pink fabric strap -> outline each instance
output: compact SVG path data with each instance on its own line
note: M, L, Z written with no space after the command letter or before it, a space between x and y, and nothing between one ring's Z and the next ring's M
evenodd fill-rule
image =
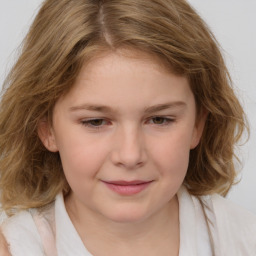
M37 213L33 214L33 218L38 230L43 246L45 253L46 256L58 256L57 251L55 243L55 238L51 228L48 221L44 218L38 213L36 212Z

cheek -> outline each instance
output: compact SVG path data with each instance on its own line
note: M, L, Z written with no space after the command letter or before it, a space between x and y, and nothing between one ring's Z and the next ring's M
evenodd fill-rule
M96 176L108 153L102 142L95 140L91 141L90 138L87 138L75 136L69 136L69 138L60 138L58 147L63 167L67 180L72 179L81 180L82 177L92 177Z
M182 178L186 174L188 166L190 149L190 141L191 137L189 133L178 132L177 133L166 136L154 143L155 144L151 148L152 157L160 172L163 172L163 175L171 175L174 180L175 176L178 179Z
M176 136L171 136L167 137L159 143L155 143L155 145L152 149L152 158L155 170L157 170L157 176L159 181L158 185L159 187L155 196L155 200L159 200L159 197L162 198L162 202L168 202L176 194L183 182L187 172L189 159L189 152L190 152L188 140L184 136L180 136L179 137L177 133Z

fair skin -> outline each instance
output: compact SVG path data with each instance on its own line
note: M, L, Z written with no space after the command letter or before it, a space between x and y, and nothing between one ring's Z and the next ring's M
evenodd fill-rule
M11 255L8 249L8 245L3 235L1 229L0 232L0 255L3 256L11 256Z
M202 133L204 122L203 117L196 123L196 107L194 97L186 78L175 75L168 71L154 58L142 53L132 56L123 55L121 51L114 53L108 53L93 60L83 67L71 91L56 103L53 114L53 125L40 125L39 130L39 136L46 147L51 151L60 153L64 172L71 189L70 193L65 199L66 208L73 223L87 249L94 255L177 255L179 250L179 208L176 194L182 184L187 171L190 149L196 147Z

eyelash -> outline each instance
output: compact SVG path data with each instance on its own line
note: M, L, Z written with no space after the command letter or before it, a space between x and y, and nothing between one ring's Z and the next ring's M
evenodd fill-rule
M103 128L104 124L96 125L91 124L96 121L96 122L98 121L102 121L102 123L106 122L107 124L107 121L102 118L94 118L96 119L83 120L81 121L82 125L83 125L90 128L95 129L99 129Z
M174 122L175 120L174 118L170 118L162 116L155 116L153 117L152 117L148 120L158 119L160 119L165 122L160 124L153 123L151 123L159 126L168 126L169 124Z
M108 121L102 118L97 118L93 119L83 120L80 122L86 127L88 127L92 129L102 129L105 125L109 125L110 121ZM162 126L167 126L174 122L175 120L174 118L170 118L162 116L154 116L147 119L146 123L150 123L152 125L156 125L161 127ZM159 119L164 122L163 123L157 124L152 120L155 120L156 122L156 119ZM102 122L98 125L96 125L91 123L96 122L98 121Z

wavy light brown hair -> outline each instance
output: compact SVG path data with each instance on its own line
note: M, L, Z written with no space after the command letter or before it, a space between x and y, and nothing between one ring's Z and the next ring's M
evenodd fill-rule
M67 192L69 188L64 176L59 154L50 152L42 145L37 133L38 123L45 118L51 120L53 108L57 100L70 90L83 64L103 52L127 48L145 52L160 59L176 74L186 76L194 94L199 115L203 109L208 112L205 128L199 145L191 151L189 167L184 183L192 194L199 195L214 193L226 194L234 182L236 175L234 164L234 146L240 138L246 124L243 110L232 88L230 78L217 43L214 37L202 20L186 1L181 0L46 0L43 4L25 39L20 57L5 82L0 109L0 140L1 202L4 210L23 209L42 206L53 201L57 193L63 190Z

